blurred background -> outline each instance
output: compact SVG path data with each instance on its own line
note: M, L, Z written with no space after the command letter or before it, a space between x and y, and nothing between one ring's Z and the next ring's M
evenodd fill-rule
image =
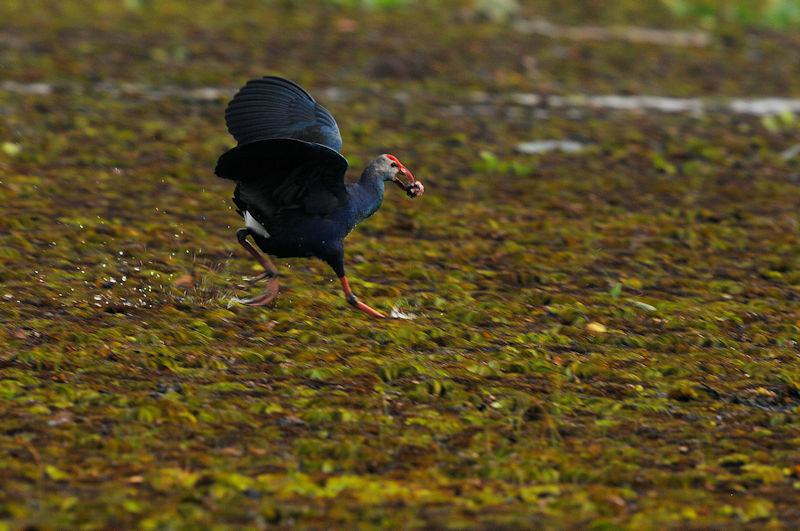
M401 527L797 527L800 293L800 5L796 0L708 1L337 0L295 1L4 0L0 5L0 441L0 529L92 526L161 529L214 526ZM232 184L213 176L215 160L235 143L225 130L224 105L246 80L269 74L286 76L307 88L338 120L352 179L375 154L393 152L426 186L426 195L414 202L388 189L383 207L347 238L348 275L359 298L404 318L378 323L349 311L327 266L313 261L279 260L283 292L264 310L236 305L255 266L233 237L241 221L231 203Z

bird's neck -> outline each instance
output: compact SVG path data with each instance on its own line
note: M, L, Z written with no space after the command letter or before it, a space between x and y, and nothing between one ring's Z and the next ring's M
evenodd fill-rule
M370 216L378 210L382 203L385 188L383 180L365 170L358 182L353 184L350 189L351 203L355 216L355 222L357 223Z

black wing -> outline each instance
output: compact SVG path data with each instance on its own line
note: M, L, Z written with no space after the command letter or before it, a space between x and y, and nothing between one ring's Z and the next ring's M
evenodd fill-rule
M270 229L270 219L279 211L291 208L303 209L308 215L327 215L347 202L347 192L343 179L349 164L341 154L323 145L288 138L264 140L236 147L223 154L219 159L215 171L218 176L237 181L237 207L250 211L258 221Z
M225 117L228 130L240 145L270 138L291 138L324 145L337 152L341 150L342 142L337 124L330 112L316 102L309 93L295 83L286 79L274 76L269 76L249 81L235 96L226 108Z
M347 199L344 176L348 166L346 159L340 154L341 138L338 127L332 115L297 84L280 77L269 76L249 81L234 97L225 110L227 128L239 145L225 153L218 160L215 172L218 176L238 182L235 200L240 209L245 208L267 227L271 218L281 209L300 208L310 215L325 215L344 204Z

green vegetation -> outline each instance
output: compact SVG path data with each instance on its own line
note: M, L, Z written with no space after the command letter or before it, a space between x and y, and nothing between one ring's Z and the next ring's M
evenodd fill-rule
M794 0L746 0L742 1L718 0L662 0L670 11L680 18L688 19L707 26L727 25L731 24L738 25L758 26L782 28L795 27L800 23L800 4Z
M724 26L705 48L570 40L520 33L465 1L437 10L410 2L374 2L376 10L346 2L56 2L7 0L0 10L0 529L268 527L670 527L800 526L800 248L798 120L792 115L673 114L519 106L509 94L625 93L705 97L800 96L797 33ZM414 202L389 189L382 209L347 238L348 274L358 296L384 313L396 308L417 318L377 321L349 309L329 268L321 262L277 260L284 292L261 310L230 303L250 292L241 280L256 270L232 234L241 222L230 204L231 185L211 173L217 156L232 144L222 117L227 99L249 76L283 74L307 86L337 117L355 174L375 153L394 152L426 186L426 196ZM516 15L584 25L637 23L686 29L688 22L662 3L542 2L522 6ZM517 144L546 139L572 140L586 147L580 152L518 153ZM231 89L200 97L199 86Z

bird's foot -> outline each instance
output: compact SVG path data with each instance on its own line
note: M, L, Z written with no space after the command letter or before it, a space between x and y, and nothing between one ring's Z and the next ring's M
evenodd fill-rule
M407 186L405 190L407 195L411 198L415 198L420 196L424 194L424 188L423 184L419 181L414 181Z
M234 299L235 301L245 305L257 307L266 305L279 293L279 285L277 276L273 276L267 283L267 287L261 294L249 299Z
M359 301L353 293L346 276L342 276L340 279L344 291L345 297L348 303L358 309L372 316L382 318L387 318L384 314Z
M386 316L380 312L363 303L359 301L354 297L346 299L351 305L360 310L372 316L382 318L386 318Z
M246 282L253 284L262 280L266 279L270 279L277 276L273 272L269 271L263 271L263 272L253 277L242 279Z

